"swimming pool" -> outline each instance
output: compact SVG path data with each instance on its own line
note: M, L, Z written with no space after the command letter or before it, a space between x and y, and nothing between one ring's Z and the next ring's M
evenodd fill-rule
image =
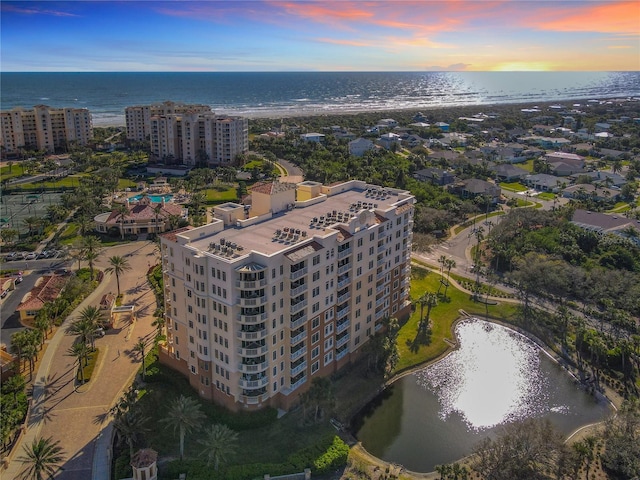
M147 195L148 198L154 203L162 203L163 198L165 202L169 202L173 198L173 194L166 194L164 195ZM137 196L130 197L129 200L133 202L136 202L140 200L143 196L144 195L135 195Z

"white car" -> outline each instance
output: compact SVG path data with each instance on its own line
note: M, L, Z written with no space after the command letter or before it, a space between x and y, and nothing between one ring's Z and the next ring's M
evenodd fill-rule
M33 260L37 258L37 254L35 253L30 253L23 258L26 260Z

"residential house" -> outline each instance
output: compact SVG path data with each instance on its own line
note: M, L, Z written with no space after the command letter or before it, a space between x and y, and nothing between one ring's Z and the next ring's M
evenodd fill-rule
M386 119L381 119L376 125L380 128L393 128L398 126L398 122L396 120L389 118L384 118Z
M452 132L450 133L444 133L441 139L432 139L432 143L439 143L445 146L450 147L457 147L455 146L464 147L467 145L467 138L471 135L463 133Z
M441 169L433 167L431 167L424 169L420 170L413 173L414 178L420 181L430 182L436 185L444 186L452 183L456 180L454 174L446 170Z
M354 140L350 141L348 145L349 153L355 156L362 157L366 152L374 149L375 147L374 143L370 140L361 137Z
M520 140L525 142L529 144L534 144L544 149L560 148L571 144L571 140L565 138L557 137L549 137L533 135L526 137L522 137Z
M34 319L36 315L43 307L47 303L56 300L59 296L67 282L68 278L64 276L54 275L47 275L38 279L34 287L25 297L16 309L19 313L20 319L23 322Z
M463 198L473 198L485 195L491 197L491 203L495 204L499 201L501 194L501 190L499 186L493 183L478 179L469 179L455 184L450 187L450 190L454 193L459 195Z
M592 171L590 172L585 172L578 174L570 175L570 179L576 180L580 177L588 177L593 184L618 189L627 183L627 180L622 176L618 174L604 171Z
M594 132L596 133L607 132L611 128L611 124L604 122L599 122L594 125Z
M169 217L176 216L182 219L187 219L188 215L187 209L177 204L164 201L164 197L161 203L153 203L150 197L146 196L133 204L128 198L125 204L129 212L122 218L117 210L100 214L94 218L96 231L103 233L119 233L121 228L124 230L124 234L133 235L151 233L161 233L169 230L172 225Z
M301 134L300 137L303 140L309 142L313 142L320 143L324 140L325 136L326 135L318 133L313 132L309 133Z
M626 238L640 246L640 221L619 215L593 212L581 209L576 209L572 218L571 223L587 230L594 231L601 235L608 234L613 234ZM631 233L635 231L635 234Z
M435 125L437 127L442 131L444 132L448 132L450 125L444 122L436 122Z
M389 132L384 134L379 137L378 142L382 147L388 150L391 150L393 145L398 145L400 141L400 136L397 134Z
M566 185L566 180L557 176L546 174L532 174L525 177L523 181L524 184L538 191L557 193L563 185Z
M425 143L427 141L418 135L412 134L403 139L403 143L408 147L410 148L414 148L419 146L423 146Z
M578 184L567 187L562 190L562 197L581 200L590 199L598 201L610 201L608 200L616 201L620 196L620 192L610 189L591 184Z
M496 165L494 169L497 177L500 181L518 181L522 179L529 174L529 172L521 168L508 163Z

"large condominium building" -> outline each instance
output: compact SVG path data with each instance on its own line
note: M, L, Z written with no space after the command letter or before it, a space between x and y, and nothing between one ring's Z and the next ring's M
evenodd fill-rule
M409 287L414 198L408 191L376 187L356 180L330 186L308 181L297 184L264 183L253 187L251 207L228 202L215 208L213 223L197 228L187 228L164 234L161 241L167 335L167 343L161 347L160 360L187 376L199 395L232 409L254 409L269 405L287 410L309 386L314 377L330 375L354 358L370 336L382 329L385 317L405 318L410 312Z
M43 105L38 105L29 110L19 107L0 112L0 145L4 154L15 154L21 149L42 150L52 154L57 150L66 150L71 142L81 145L87 145L93 137L92 118L88 109L72 108L53 108Z
M127 137L128 140L137 141L144 141L149 138L151 131L151 117L158 115L166 115L188 113L202 113L211 112L211 107L207 105L195 104L187 104L165 101L165 102L151 105L135 106L126 107L125 110Z
M152 155L157 161L169 164L176 163L193 166L199 164L214 166L221 166L232 165L238 155L244 153L248 150L248 122L247 118L220 116L212 112L161 115L157 115L150 118L151 131L150 138L150 147Z

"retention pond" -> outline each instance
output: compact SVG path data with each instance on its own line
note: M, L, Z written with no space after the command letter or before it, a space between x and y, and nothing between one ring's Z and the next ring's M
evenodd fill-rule
M575 380L531 340L509 328L477 319L461 321L456 327L459 348L441 360L395 382L368 405L354 421L352 428L368 452L384 460L402 465L412 471L431 472L437 464L452 463L470 454L482 438L495 435L500 426L506 423L527 418L548 418L565 436L584 425L603 420L610 412L609 402L596 400L577 385Z

